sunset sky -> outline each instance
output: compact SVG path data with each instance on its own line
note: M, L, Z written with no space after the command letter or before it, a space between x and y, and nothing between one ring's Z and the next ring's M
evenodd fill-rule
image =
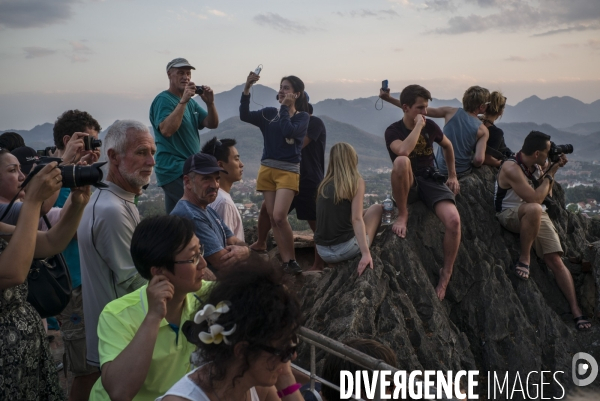
M156 94L167 88L166 63L176 57L185 57L197 68L192 77L196 84L210 85L217 93L244 82L249 71L262 64L261 84L276 88L282 75L294 74L303 79L313 102L329 98L355 98L376 95L382 79L389 79L391 90L399 91L407 84L418 83L427 87L437 99L461 98L466 87L475 84L503 91L512 105L534 94L540 97L570 96L589 103L600 98L600 0L413 0L276 1L180 0L0 0L0 129L30 129L37 124L54 121L61 112L70 108L86 109L105 126L117 119L132 118L147 122L149 105Z

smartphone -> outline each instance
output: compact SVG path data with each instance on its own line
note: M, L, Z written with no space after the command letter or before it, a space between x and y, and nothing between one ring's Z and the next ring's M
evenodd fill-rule
M382 89L384 90L388 90L388 80L386 79L387 80L383 80L382 83Z
M254 71L255 74L258 75L259 75L262 70L262 68L260 64Z

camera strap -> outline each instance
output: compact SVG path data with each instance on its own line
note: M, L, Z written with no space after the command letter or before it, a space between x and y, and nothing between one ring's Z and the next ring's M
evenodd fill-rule
M515 160L522 170L526 176L528 178L534 182L537 182L537 180L534 176L524 164L523 165L521 151L520 151L515 155Z

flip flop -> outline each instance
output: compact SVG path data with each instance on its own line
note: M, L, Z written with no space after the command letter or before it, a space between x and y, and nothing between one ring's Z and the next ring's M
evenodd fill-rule
M591 323L584 314L580 316L573 319L575 324L575 326L578 331L586 331L590 329L591 327ZM590 327L585 327L586 324L590 324Z
M529 272L530 266L523 263L519 261L517 261L514 266L514 270L517 277L524 281L529 279ZM521 273L523 274L518 274Z

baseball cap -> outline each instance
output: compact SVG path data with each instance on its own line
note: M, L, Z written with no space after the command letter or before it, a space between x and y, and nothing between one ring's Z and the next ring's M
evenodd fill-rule
M175 58L167 64L166 71L168 72L171 68L188 67L195 70L195 68L191 65L189 63L185 58Z
M183 169L183 175L186 175L192 172L205 175L210 174L217 172L222 172L226 173L228 172L218 166L217 159L213 156L208 154L202 153L197 153L192 155L186 159Z
M18 160L21 166L21 170L26 176L30 172L34 164L39 163L39 157L37 153L33 148L24 146L25 147L20 147L15 149L11 152Z

